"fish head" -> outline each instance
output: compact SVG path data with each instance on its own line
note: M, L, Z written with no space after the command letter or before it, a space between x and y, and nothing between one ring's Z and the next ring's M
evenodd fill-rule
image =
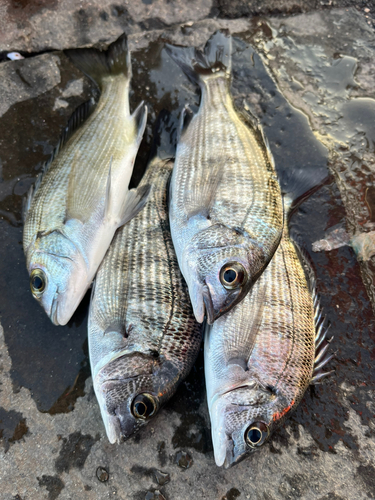
M254 381L213 398L210 406L211 426L215 460L217 465L228 468L241 461L249 455L262 447L268 440L270 436L294 403L288 403L285 397L261 386Z
M55 325L65 325L70 319L81 300L86 290L86 266L80 254L72 243L58 232L55 231L37 239L34 245L30 245L27 255L27 265L30 277L30 286L33 297L37 300Z
M136 351L119 357L106 364L97 374L94 379L94 387L101 411L102 417L110 443L120 442L127 439L150 421L157 413L166 400L174 393L181 375L177 367L170 362L161 362L152 355L147 355Z
M236 230L221 226L212 226L207 230L201 232L192 244L187 247L183 255L183 273L188 285L190 297L196 319L201 324L206 314L208 324L213 324L215 320L230 310L245 297L255 281L254 270L254 259L260 259L259 251L250 244L247 237Z

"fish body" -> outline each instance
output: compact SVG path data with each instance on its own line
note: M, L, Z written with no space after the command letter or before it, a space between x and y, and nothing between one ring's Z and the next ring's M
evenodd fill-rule
M140 185L152 185L150 196L143 210L126 225L117 232L96 276L89 313L88 332L90 360L95 392L99 403L108 438L111 443L127 438L148 421L173 394L181 380L189 373L198 353L202 337L201 326L195 321L186 285L180 272L174 251L169 228L167 198L167 186L174 162L155 158L149 166Z
M297 407L307 387L327 374L322 372L322 367L332 358L325 355L329 345L325 339L326 332L319 309L311 267L307 273L301 260L302 255L289 236L285 226L280 244L271 262L244 300L224 316L218 319L212 327L207 327L205 338L205 372L208 404L210 414L215 458L217 465L228 468L261 446L288 414Z
M72 117L56 152L27 198L23 242L33 295L42 305L54 324L63 325L68 322L89 287L117 229L142 208L147 192L127 189L146 122L147 110L142 103L132 116L129 107L129 84L131 76L130 56L126 44L127 39L123 36L110 46L107 52L88 49L67 52L70 58L101 87L101 95L94 111L88 103L78 109Z
M170 55L192 80L201 86L201 100L198 113L194 115L186 108L182 115L180 136L177 147L175 165L171 181L170 218L172 237L181 270L188 285L191 299L197 321L202 322L206 313L209 325L243 299L269 262L280 241L283 223L282 197L271 153L260 128L249 124L235 109L230 92L231 38L223 33L218 32L207 42L204 53L195 49L167 46Z

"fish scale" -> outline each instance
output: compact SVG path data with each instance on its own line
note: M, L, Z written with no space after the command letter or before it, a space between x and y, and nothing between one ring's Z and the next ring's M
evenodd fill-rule
M271 154L259 125L251 124L235 110L230 91L230 62L231 40L229 35L218 32L207 42L204 52L191 48L167 46L168 52L175 61L201 89L201 99L199 111L188 121L189 113L187 109L182 114L180 138L177 145L175 165L171 182L170 221L173 241L181 270L187 283L196 319L202 323L205 314L210 325L243 299L269 262L280 241L283 223L283 213L281 193ZM244 270L244 280L236 286L226 287L222 282L221 271L233 263Z
M236 463L258 447L247 445L246 436L251 426L266 426L259 447L291 411L297 407L310 383L326 375L320 369L332 358L326 354L328 345L325 339L326 332L320 333L323 325L318 311L313 273L299 249L291 239L286 224L281 241L269 265L243 301L206 329L205 346L205 371L208 403L211 420L216 464L228 467Z
M127 48L126 38L124 34L103 53L93 48L67 51L68 55L77 66L99 85L101 94L96 107L86 104L77 109L71 118L51 159L45 166L27 197L24 215L25 222L23 243L33 296L38 300L54 324L63 325L68 322L89 287L117 229L131 218L143 207L148 195L148 188L143 186L141 191L128 189L136 154L141 141L146 123L147 109L142 103L131 116L129 106L129 84L131 76L130 55Z
M127 437L147 421L140 422L131 414L131 402L141 392L151 393L158 399L158 408L174 393L179 383L189 372L198 352L201 340L201 326L195 321L185 283L178 267L169 229L167 199L167 185L174 163L156 158L148 167L140 185L152 184L150 196L143 210L126 225L118 231L97 274L90 307L88 328L90 359L95 390L100 406L108 437L111 442Z

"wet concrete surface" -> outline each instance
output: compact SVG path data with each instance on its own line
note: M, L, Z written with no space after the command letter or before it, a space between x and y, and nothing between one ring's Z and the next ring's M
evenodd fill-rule
M129 35L151 30L164 30L182 23L190 24L203 19L231 19L248 18L255 15L273 15L277 14L288 15L319 10L327 13L333 8L346 8L353 7L363 14L367 23L374 27L375 8L372 0L201 0L191 0L187 2L180 0L144 0L135 2L115 0L82 0L78 2L71 0L8 0L0 3L0 60L5 57L7 52L19 51L25 56L48 50L59 50L96 44L108 44L126 31Z
M322 238L329 229L347 223L349 231L370 223L371 192L365 196L371 182L371 157L373 152L372 103L373 49L363 16L332 11L330 20L317 13L288 18L259 18L228 21L210 19L171 30L149 32L129 37L133 52L132 109L144 98L149 106L149 121L132 182L135 186L141 177L150 150L152 127L159 111L167 107L177 119L183 104L199 105L199 94L162 49L166 38L174 43L201 45L218 27L227 27L235 34L233 60L233 96L240 110L245 104L260 118L273 151L278 171L286 187L294 186L292 173L301 165L321 180L330 172L334 175L292 215L291 230L309 253L316 271L318 292L334 338L331 345L337 356L330 364L336 373L323 384L308 390L298 409L265 447L229 471L220 470L214 463L208 413L206 405L202 354L178 392L148 426L123 445L108 444L89 374L86 334L88 296L67 327L54 327L30 294L22 247L21 199L46 159L73 109L96 93L94 86L58 52L0 65L7 78L23 89L27 86L18 75L28 75L29 95L15 92L7 97L8 108L0 118L1 197L0 202L2 235L0 271L4 279L1 295L0 320L4 330L0 337L1 390L0 403L1 499L135 498L202 499L350 499L375 497L374 468L375 321L368 295L361 278L361 267L352 248L346 246L330 252L312 253L312 243ZM368 166L366 182L340 180L337 165L352 154ZM39 77L44 66L53 69L41 85ZM353 190L354 195L345 197L345 189ZM344 111L356 99L354 110ZM348 33L357 40L351 44Z

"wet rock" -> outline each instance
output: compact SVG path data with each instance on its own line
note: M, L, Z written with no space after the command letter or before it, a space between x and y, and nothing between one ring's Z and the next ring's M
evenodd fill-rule
M154 490L156 491L148 491L145 496L144 499L147 500L166 500L162 493L158 490Z
M307 476L300 474L296 474L292 476L283 476L280 486L278 490L282 498L288 499L298 499L303 498L304 493L305 493L310 480Z
M372 220L372 187L375 183L374 164L374 144L375 138L372 125L375 119L375 92L368 78L375 73L373 45L373 30L368 24L367 18L354 9L333 10L327 15L317 12L302 16L290 17L284 20L274 19L269 24L273 31L272 38L259 42L269 66L283 93L291 104L303 110L309 118L314 134L330 151L330 168L336 179L347 213L346 225L361 263L361 273L375 311L375 244L373 236L375 224Z
M63 481L57 476L44 475L40 478L37 478L39 486L47 488L48 493L48 500L56 500L64 487Z
M108 0L93 0L89 2L78 3L73 0L42 0L38 2L14 1L5 4L1 7L0 24L0 52L20 51L25 53L38 52L54 49L60 50L68 48L91 45L101 43L107 44L114 40L124 32L131 33L137 33L142 30L161 29L178 23L196 21L204 18L210 13L212 6L212 0L192 0L187 3L180 0L173 2L166 0L152 0L139 2Z
M7 110L0 118L0 221L4 242L0 249L1 260L5 268L9 266L7 274L8 286L7 301L1 300L0 312L8 337L8 345L13 354L13 368L12 373L15 386L25 386L32 389L41 410L53 413L72 410L78 397L83 395L84 382L90 372L87 357L86 324L82 322L87 310L89 296L83 301L79 314L61 334L56 336L54 327L30 295L22 245L22 226L21 222L22 200L29 189L43 163L47 160L57 143L60 135L74 109L95 94L95 88L63 54L48 54L19 61L0 64L0 87L6 89L1 91L0 109ZM67 106L56 108L55 103L62 98ZM24 134L24 130L35 131L35 136ZM16 296L23 306L18 308ZM55 360L64 358L64 362L60 363ZM22 159L18 156L24 151ZM10 246L14 251L8 253ZM32 315L33 321L28 323ZM31 368L30 357L33 361Z
M229 2L225 0L218 0L217 4L220 11L220 15L223 17L235 18L245 16L265 14L278 14L282 13L287 14L294 14L298 12L307 12L317 7L318 2L307 0L244 0L233 0Z
M158 457L160 464L162 467L166 465L167 461L167 457L165 441L160 441L158 444L157 449L158 453Z
M0 92L2 96L0 104L0 118L14 103L25 101L36 97L50 90L61 82L61 78L59 66L60 60L57 55L43 54L43 55L27 60L14 61L0 64Z
M357 469L357 473L359 477L361 477L367 490L369 497L373 497L375 494L375 468L373 465L369 464L367 465L360 465Z
M82 469L93 445L99 438L98 436L94 438L90 435L83 435L78 431L69 435L68 438L62 438L63 443L58 457L55 462L55 468L58 473L67 472L72 468Z
M192 457L189 452L184 451L180 451L176 453L175 458L175 463L180 467L184 469L188 469L192 466L194 462Z
M6 453L9 449L9 446L17 441L21 440L28 432L28 428L26 424L26 420L23 415L18 412L11 410L12 411L7 411L3 408L0 407L0 441Z

